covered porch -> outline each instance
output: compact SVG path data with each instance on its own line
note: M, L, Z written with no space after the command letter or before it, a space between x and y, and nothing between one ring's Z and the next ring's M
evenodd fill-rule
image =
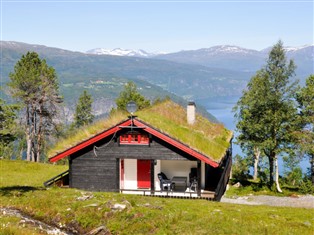
M206 176L205 163L198 160L190 161L192 160L150 160L128 159L120 159L120 184L119 188L122 193L138 194L154 196L173 197L187 197L191 198L208 197L213 197L214 192L205 189L206 181L209 176Z

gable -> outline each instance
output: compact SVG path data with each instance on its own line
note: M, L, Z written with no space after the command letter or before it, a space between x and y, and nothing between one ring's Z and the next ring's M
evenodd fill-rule
M183 149L187 154L191 151L193 156L198 156L198 159L211 162L215 165L221 162L229 148L232 140L233 133L225 128L222 124L213 123L196 112L195 124L191 125L187 123L187 116L186 109L170 100L166 100L143 110L136 112L137 118L134 120L140 123L136 123L143 128L151 131L150 135L158 136L161 139L167 140L167 146L177 146L173 148ZM49 150L48 155L52 161L57 161L89 145L91 145L102 139L106 138L114 133L124 133L123 128L129 128L132 120L126 119L127 113L119 111L114 111L109 118L100 120L88 126L77 130L72 135L60 140Z
M218 167L218 163L214 161L208 157L191 148L185 144L171 137L166 134L161 132L148 124L140 120L136 119L129 119L114 126L96 135L91 138L84 141L54 156L49 159L50 162L55 162L73 154L87 147L92 145L101 140L115 134L123 129L128 129L137 128L141 129L145 132L150 134L162 140L180 150L195 158L204 162L214 167Z

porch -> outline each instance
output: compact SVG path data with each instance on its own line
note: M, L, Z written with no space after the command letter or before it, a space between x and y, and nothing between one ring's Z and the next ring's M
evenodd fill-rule
M191 199L215 200L215 192L211 191L203 190L201 190L201 194L199 196L197 192L191 191L190 192L188 188L185 192L173 191L164 191L158 190L152 191L148 189L137 189L133 190L129 189L122 189L121 188L120 193L125 194L130 194L146 196L159 197L172 198Z
M206 180L205 171L205 164L200 161L182 160L150 160L128 159L120 159L120 181L119 188L120 192L125 193L171 197L184 197L195 198L204 196L207 197L214 193L204 193L207 192L211 192L205 190L205 184ZM165 177L161 177L162 174Z

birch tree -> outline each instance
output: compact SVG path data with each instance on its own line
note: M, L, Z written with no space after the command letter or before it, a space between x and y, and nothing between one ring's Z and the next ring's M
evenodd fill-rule
M256 146L268 158L269 164L269 185L271 188L275 182L277 191L282 192L279 183L279 176L278 157L283 153L288 153L292 156L295 143L294 135L299 126L296 124L297 114L297 108L294 96L298 89L297 82L292 80L294 76L295 66L292 60L287 61L282 41L279 41L270 51L266 65L253 76L248 86L248 88L238 102L235 108L236 116L238 120L237 128L240 134L239 139L243 142L250 143Z

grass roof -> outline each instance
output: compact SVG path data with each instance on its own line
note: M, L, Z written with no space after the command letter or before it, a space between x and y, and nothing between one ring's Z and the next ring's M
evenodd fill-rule
M207 119L196 113L196 122L192 125L187 124L187 118L186 109L170 100L167 100L154 105L146 109L136 112L137 118L138 119L143 121L162 132L176 139L210 158L215 161L219 162L224 155L226 150L229 146L229 142L232 136L232 132L228 130L221 124L216 124L211 122ZM116 112L108 118L97 122L76 132L76 134L61 140L49 151L48 156L51 157L69 148L74 146L111 127L126 119L127 114L122 112Z

